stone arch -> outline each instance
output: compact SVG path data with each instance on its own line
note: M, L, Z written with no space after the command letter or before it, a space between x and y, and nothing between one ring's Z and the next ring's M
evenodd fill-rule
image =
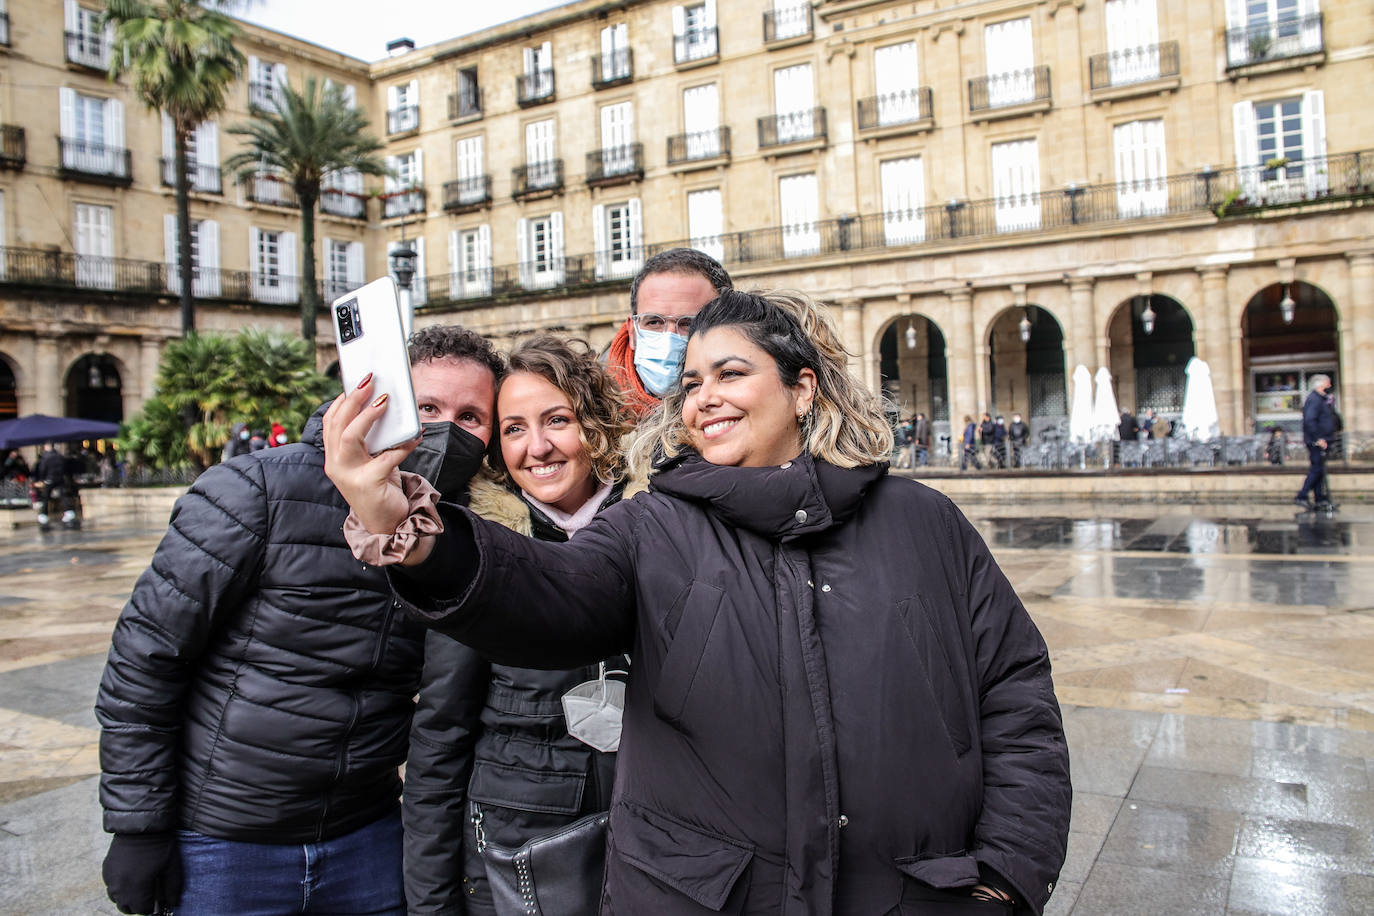
M1184 373L1188 360L1197 354L1196 326L1191 314L1183 303L1169 295L1156 293L1127 297L1112 310L1107 326L1108 362L1118 403L1122 409L1135 413L1149 408L1173 420L1181 411L1186 377ZM1148 332L1146 320L1147 309L1151 318Z
M112 422L124 421L124 387L135 380L125 361L107 352L86 352L71 362L63 378L63 402L65 415Z
M0 350L0 421L16 418L19 414L19 407L17 397L20 373L19 362Z
M878 331L875 350L878 354L880 384L883 392L896 407L902 419L923 411L934 424L949 421L949 399L947 343L943 330L931 317L919 312L910 312L898 315L886 321Z
M985 409L994 414L1000 413L1009 418L1012 413L1021 413L1031 428L1033 437L1048 428L1058 427L1067 416L1068 410L1063 326L1053 312L1037 303L1009 305L995 314L987 324L984 338L987 349L988 398Z
M1273 425L1292 431L1301 430L1301 408L1311 376L1319 373L1331 376L1338 410L1341 405L1340 313L1334 299L1322 287L1301 280L1287 284L1275 282L1258 289L1248 300L1242 312L1242 378L1245 414L1251 431L1258 432ZM1291 299L1291 311L1284 303Z

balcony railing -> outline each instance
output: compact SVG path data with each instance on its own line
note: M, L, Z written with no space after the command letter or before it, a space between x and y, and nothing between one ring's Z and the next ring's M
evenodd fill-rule
M0 129L0 168L22 170L26 163L26 137L25 128L13 125L2 125Z
M781 9L775 8L763 12L763 35L765 44L810 35L813 30L812 8L809 2L803 2L791 7Z
M480 116L483 110L481 89L448 94L448 120L458 120L466 118Z
M295 208L300 205L293 185L283 179L270 175L250 175L241 179L245 199L253 203Z
M425 200L426 196L424 188L413 188L383 195L383 218L389 218L412 214L421 214L425 212Z
M1126 49L1094 55L1089 59L1090 89L1096 90L1178 76L1180 72L1178 41L1169 41L1158 44Z
M0 12L0 45L7 47L10 45L10 26L9 17L7 12Z
M89 143L81 140L59 137L60 159L63 176L98 180L109 183L126 185L131 183L131 155L128 149Z
M806 141L825 139L827 135L826 112L824 108L817 108L784 113L758 118L759 147L765 148Z
M696 160L703 160L730 156L730 128L722 126L714 129L670 136L667 141L667 160L669 165Z
M491 203L492 198L491 194L492 180L489 174L446 182L442 187L443 199L443 208L446 212L459 213L483 207Z
M217 194L222 193L222 176L221 169L215 165L199 163L188 159L187 166L190 190ZM163 186L175 188L176 184L175 157L165 157L160 159L161 169L161 182Z
M587 154L587 185L592 186L607 185L621 182L642 180L644 175L642 143L633 143L625 146L595 150Z
M718 56L718 28L712 27L690 31L674 36L674 60L676 64L683 64Z
M1227 29L1227 46L1228 68L1241 67L1267 61L1300 56L1321 52L1324 48L1322 13L1316 13L1303 17L1283 17L1251 24L1247 27Z
M858 126L861 131L918 122L933 119L933 91L928 87L920 87L863 99L858 101Z
M598 54L592 56L592 84L595 90L621 84L631 80L633 68L632 48L619 48L608 54Z
M402 133L418 129L419 125L419 110L418 105L408 105L393 109L388 109L387 114L387 130L388 134Z
M366 219L366 196L358 193L335 188L325 188L321 190L319 205L321 212L341 217L361 220Z
M250 108L255 108L267 110L276 110L279 100L278 85L272 80L249 80L248 84L249 102Z
M69 32L65 32L66 60L77 65L100 70L108 70L110 49L104 35L87 32Z
M561 192L564 183L563 170L563 163L560 158L543 162L532 163L512 169L513 188L511 196L517 199L543 193Z
M522 108L552 100L555 96L555 74L553 69L546 69L516 76L517 98L518 103Z
M1033 68L973 78L969 80L970 111L975 112L1036 102L1049 101L1051 97L1049 66L1042 65Z

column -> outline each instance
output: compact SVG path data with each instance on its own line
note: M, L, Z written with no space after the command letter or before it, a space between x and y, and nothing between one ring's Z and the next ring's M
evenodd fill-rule
M1088 367L1090 372L1095 371L1095 360L1094 335L1095 319L1093 305L1094 279L1076 277L1069 280L1071 311L1071 330L1065 341L1066 347L1066 377L1071 379L1074 369L1080 364Z
M1232 355L1233 343L1232 325L1235 325L1235 336L1240 337L1240 321L1232 321L1227 293L1227 265L1216 265L1198 268L1202 281L1201 337L1195 348L1197 355L1208 363L1216 401L1221 432L1227 436L1244 432L1245 388L1238 377L1239 367L1233 365Z
M863 313L863 303L861 299L854 298L841 301L841 326L842 342L849 352L848 370L871 386L874 382L865 376Z
M963 429L963 418L966 414L977 418L978 393L976 355L977 355L972 302L972 290L966 287L946 291L951 305L947 339L948 391L951 434L956 442Z
M156 392L156 380L160 358L160 339L153 337L142 337L140 341L138 391L140 402L145 402L153 397Z
M35 344L35 362L34 366L36 402L33 406L33 412L59 417L65 415L62 393L62 383L63 367L60 361L57 332L37 332Z
M1350 316L1344 323L1352 339L1352 347L1355 357L1353 363L1342 363L1338 380L1346 428L1354 432L1367 435L1374 430L1374 370L1369 369L1374 356L1374 249L1347 253L1350 275L1350 302L1342 312Z

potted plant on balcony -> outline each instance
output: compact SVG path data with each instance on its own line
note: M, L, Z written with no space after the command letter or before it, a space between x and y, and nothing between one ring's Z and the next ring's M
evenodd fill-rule
M1272 44L1272 36L1267 31L1253 33L1248 40L1248 49L1250 60L1255 61L1263 60L1267 56Z

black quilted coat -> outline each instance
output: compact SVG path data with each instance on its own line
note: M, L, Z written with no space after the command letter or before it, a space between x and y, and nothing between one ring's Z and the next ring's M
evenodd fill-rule
M308 423L300 443L246 454L206 471L175 505L167 532L118 620L97 700L105 830L139 834L183 828L224 839L274 843L320 841L346 834L395 811L422 656L423 633L395 609L385 574L354 559L340 532L349 507L323 473L321 410Z
M392 573L393 585L414 614L504 663L564 667L629 650L634 657L613 801L603 914L908 914L1007 911L968 900L967 888L993 876L1019 899L1018 912L1039 914L1054 887L1065 853L1070 812L1068 756L1044 641L982 540L949 500L914 481L886 476L884 466L843 470L805 456L779 467L726 469L687 454L659 468L650 491L607 509L568 544L540 544L456 509L446 511L447 532L425 565Z

